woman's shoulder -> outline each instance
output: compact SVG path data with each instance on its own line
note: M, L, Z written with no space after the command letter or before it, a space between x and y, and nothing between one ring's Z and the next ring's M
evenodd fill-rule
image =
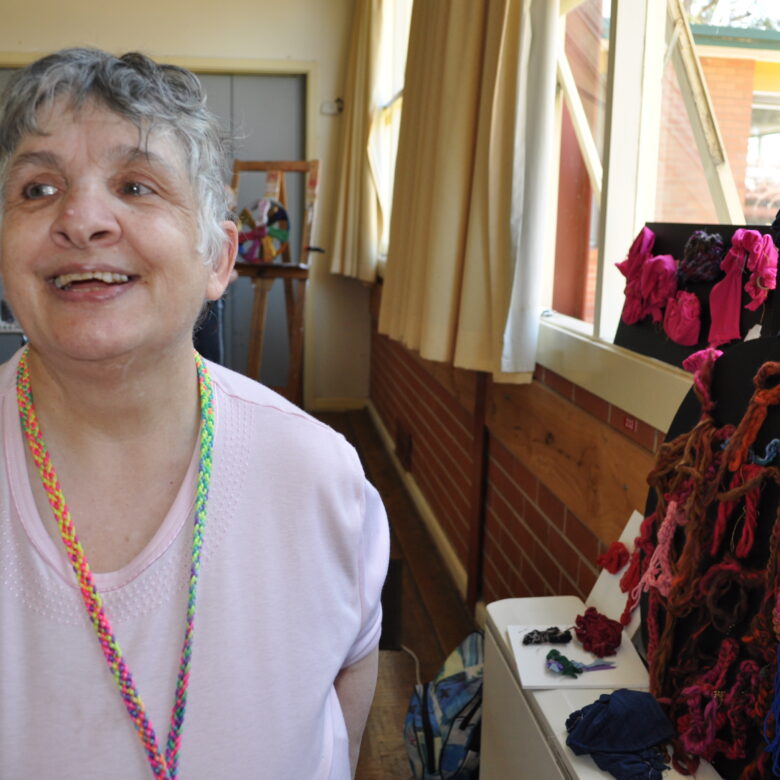
M230 408L229 417L242 427L255 428L258 435L255 440L259 447L262 442L264 450L271 446L283 451L306 449L311 456L317 453L322 457L327 457L358 461L353 449L342 435L291 402L267 386L223 366L208 363L216 391L218 409L221 403Z
M268 416L300 421L304 424L310 424L315 427L329 430L327 426L271 388L246 376L226 367L209 362L208 367L218 394L240 405L256 408L265 412Z

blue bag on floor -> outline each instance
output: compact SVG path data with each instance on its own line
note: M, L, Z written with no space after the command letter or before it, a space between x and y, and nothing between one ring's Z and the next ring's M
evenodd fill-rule
M481 632L474 631L449 655L433 682L415 685L404 724L404 738L411 767L415 780L473 780L478 778L482 700L483 658L483 637Z

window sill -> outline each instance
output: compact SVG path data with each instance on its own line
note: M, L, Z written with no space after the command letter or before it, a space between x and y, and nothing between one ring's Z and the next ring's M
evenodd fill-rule
M537 363L661 431L667 431L680 404L692 385L691 376L686 372L663 362L638 354L593 337L590 324L557 313L542 317L537 352Z

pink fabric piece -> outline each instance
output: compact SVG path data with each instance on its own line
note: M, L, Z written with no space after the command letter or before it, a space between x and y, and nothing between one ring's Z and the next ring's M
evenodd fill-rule
M751 237L752 244L747 262L747 267L752 273L744 288L752 300L744 307L755 312L765 301L769 290L776 288L778 253L773 240L769 234L760 235L755 231L745 231L755 235L759 238Z
M673 342L686 346L693 346L698 342L700 330L700 312L701 308L699 300L695 294L684 291L678 291L676 297L669 300L664 317L664 330Z
M725 272L725 277L712 288L710 296L711 325L707 342L713 347L740 338L740 309L742 289L742 274L745 263L745 249L744 244L746 229L739 229L734 232L731 246L721 264L721 270Z
M640 276L646 261L650 258L655 239L654 233L648 227L643 227L632 244L625 260L615 265L626 278L625 301L622 316L623 321L627 324L634 324L644 317L642 297L640 286Z
M712 347L740 338L740 314L742 295L742 275L746 265L752 273L745 287L752 300L744 307L755 311L765 300L768 289L775 289L777 272L777 251L770 235L763 235L757 231L739 228L733 235L731 247L720 265L726 276L714 286L710 294L711 325L708 340Z
M640 293L643 301L642 318L648 315L652 317L652 322L660 322L663 318L663 312L668 300L674 297L677 290L677 261L670 255L659 255L647 259L641 270L640 279Z
M655 240L655 234L646 226L642 228L632 244L625 260L615 265L628 280L632 280L637 278L646 260L650 256Z

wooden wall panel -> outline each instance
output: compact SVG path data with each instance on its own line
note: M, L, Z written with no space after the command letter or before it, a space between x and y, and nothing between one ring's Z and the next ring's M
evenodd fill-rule
M608 543L617 538L633 509L643 510L647 492L646 477L654 462L654 455L541 384L535 382L524 386L491 386L488 404L488 426L492 434L500 439L515 456L587 526L604 542Z

